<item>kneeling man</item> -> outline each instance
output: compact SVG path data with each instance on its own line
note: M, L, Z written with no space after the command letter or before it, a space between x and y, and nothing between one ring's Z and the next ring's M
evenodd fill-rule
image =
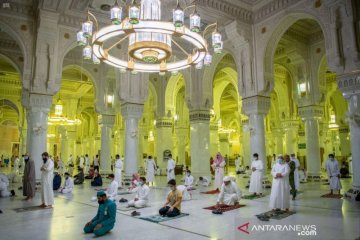
M176 189L176 183L175 179L172 179L168 181L168 186L169 186L171 190L168 195L167 198L166 202L163 207L159 210L159 214L162 216L173 217L180 215L181 207L182 195L180 191Z
M241 198L241 192L239 188L235 182L233 181L231 181L231 177L227 176L226 175L223 179L223 183L221 187L217 202L217 205L223 204L230 205L238 205Z
M65 174L65 182L64 186L59 189L59 193L63 193L64 194L68 193L72 193L74 185L73 179L71 178L69 173L67 171Z

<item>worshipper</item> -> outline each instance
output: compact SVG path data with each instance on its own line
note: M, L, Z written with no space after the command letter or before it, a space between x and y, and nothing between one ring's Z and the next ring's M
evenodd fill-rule
M295 185L295 175L296 165L295 161L291 161L289 155L285 155L284 158L285 158L285 162L289 165L290 172L289 173L289 183L291 188L290 193L293 195L292 200L295 200L297 191Z
M100 174L99 174L97 170L95 170L94 173L94 177L92 181L91 182L91 186L102 186L102 178Z
M35 175L35 164L33 160L33 158L32 160L27 152L24 157L25 162L25 166L23 180L23 196L27 197L23 200L30 201L35 195L35 189L36 185L35 180L36 180Z
M342 188L340 180L340 173L339 169L338 162L335 158L334 154L329 154L328 156L329 158L326 163L326 169L328 177L328 180L330 184L330 194L332 195L334 190L339 191L339 196L340 194L341 188Z
M222 184L222 180L224 177L224 170L225 162L220 152L218 152L215 159L214 164L213 162L213 167L215 171L215 188L219 190Z
M251 163L251 168L252 174L251 172L249 191L250 193L254 193L255 197L258 193L261 197L263 189L262 183L263 171L263 164L262 160L259 160L258 153L254 153L253 156L253 160Z
M63 162L59 157L57 160L58 170L58 172L61 176L64 175L65 169L65 167Z
M341 169L340 167L340 172L341 176L339 177L343 178L347 178L351 177L349 175L349 171L348 166L344 163L343 162Z
M84 230L85 233L94 233L97 237L102 236L109 232L114 227L116 219L116 205L113 200L112 202L109 198L108 200L106 193L103 191L101 191L97 192L97 198L99 205L98 212L97 210L97 215L90 221L85 225Z
M306 183L307 181L306 171L304 167L303 169L300 169L299 174L299 181L302 183Z
M226 153L224 157L225 167L224 165L225 172L228 172L229 159L227 154Z
M177 188L177 190L181 192L182 196L182 201L188 201L192 199L192 195L188 190L188 188L184 185L178 185Z
M60 188L58 192L61 193L65 194L70 193L72 193L74 185L74 181L73 180L70 176L70 174L66 172L64 175L65 175L65 181L64 186Z
M273 178L271 192L269 205L272 210L278 210L285 209L285 211L288 211L290 206L290 200L289 177L289 171L290 173L289 165L285 163L284 159L282 155L281 155L279 156L278 157L278 162L273 166L271 174L272 174Z
M109 186L106 191L107 198L114 201L116 200L116 198L118 190L118 183L115 179L115 178L114 174L109 174L108 178L109 178L111 182L110 182Z
M191 174L191 172L189 169L186 173L186 175L184 179L184 185L186 186L187 190L192 190L193 188L194 178Z
M80 167L78 167L78 174L74 176L74 184L76 185L83 184L85 178L84 175L83 169Z
M93 179L94 175L94 171L95 172L93 167L89 167L91 168L88 170L88 175L84 177L86 178L84 179Z
M211 183L211 182L210 178L209 178L205 176L200 176L195 185L197 186L200 185L204 187L208 187Z
M146 161L146 171L147 173L146 178L148 182L148 184L152 183L153 187L154 186L154 182L156 167L155 161L152 158L152 156L148 156L148 159Z
M252 173L252 171L249 166L246 166L245 169L245 176L244 174L243 178L250 178Z
M168 186L169 186L171 190L168 194L167 197L166 202L163 207L159 210L159 214L164 217L166 216L169 217L174 217L179 215L181 211L181 207L182 195L180 191L176 189L176 183L175 179L172 179L168 181Z
M132 190L133 193L136 192L135 198L132 200L128 202L128 207L142 208L146 206L148 202L149 192L150 194L150 189L146 184L146 178L144 177L140 177L140 179L138 183L138 187Z
M293 152L290 156L290 160L294 162L295 164L295 170L294 175L295 187L296 191L299 191L300 187L300 183L299 172L300 164L299 160L296 157L294 153Z
M41 170L41 195L42 203L40 207L48 208L52 208L52 206L54 203L54 198L52 186L53 175L54 165L53 161L50 158L48 153L45 151L42 155L43 164L40 170Z
M86 167L85 166L85 159L83 155L80 156L79 166L82 168Z
M241 172L241 159L240 155L238 155L235 161L236 170L236 174L240 174Z
M138 186L138 182L140 181L140 175L138 173L134 173L132 176L131 184L129 188L127 189L130 191L134 189Z
M67 164L67 170L71 176L73 175L74 165L73 158L72 154L70 154Z
M19 172L19 174L23 174L25 166L25 160L24 159L25 155L23 154L20 159Z
M19 174L19 170L20 160L18 156L16 156L13 163L13 171L15 174Z
M54 173L53 184L53 190L58 190L61 186L61 181L62 181L61 177L58 172L56 172Z
M9 182L9 179L8 178L5 174L1 173L0 176L0 197L8 197L12 194L8 191Z
M117 180L118 186L120 189L122 185L122 173L123 163L121 159L120 160L120 155L118 154L116 154L115 167L115 172L114 170L115 178L116 182Z
M210 171L212 176L216 175L215 174L215 171L213 167L214 161L213 157L211 155L210 160Z
M223 179L223 183L221 186L220 192L217 201L217 205L223 204L230 205L238 205L241 198L241 192L239 188L235 182L233 181L231 181L231 177L227 176L226 175Z
M167 179L168 181L172 179L175 179L175 168L176 164L174 160L172 158L172 154L169 154L168 158L167 169Z
M85 162L84 171L85 173L89 171L90 167L90 160L88 154L85 154Z
M96 156L93 161L94 170L97 170L99 173L99 168L100 164L99 155L96 155Z

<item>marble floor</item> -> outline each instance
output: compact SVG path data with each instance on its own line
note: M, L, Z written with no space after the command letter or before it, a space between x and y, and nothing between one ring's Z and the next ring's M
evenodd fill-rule
M328 186L318 182L302 184L300 189L304 192L299 195L297 200L291 202L291 208L297 213L281 220L271 220L267 222L258 220L255 215L269 210L268 205L270 189L266 189L266 197L254 200L241 200L245 207L226 212L222 215L216 215L202 208L215 204L217 196L200 194L200 191L210 190L212 188L199 188L192 192L194 200L183 202L182 207L182 212L189 213L189 216L163 222L159 224L146 221L130 216L131 211L117 211L117 219L115 227L112 231L100 239L147 240L202 240L209 239L213 240L262 239L304 239L353 240L360 237L360 203L344 199L336 199L320 198L321 195L327 192ZM0 216L0 240L11 240L30 239L35 240L56 239L94 239L93 234L82 234L83 225L96 214L97 202L91 202L91 198L96 192L87 180L84 185L76 186L73 195L65 195L55 194L55 204L53 209L40 210L18 213L12 209L40 204L40 193L38 192L32 202L21 201L22 196L0 199L0 208L3 212ZM151 188L151 206L140 210L142 216L155 215L164 202L165 195L168 190L166 186L166 177L156 177L157 186ZM249 193L245 187L248 180L239 175L236 179L244 195ZM302 228L313 224L317 231L308 232L299 230L289 230L290 226ZM342 180L344 189L348 189L352 179ZM237 228L248 223L248 235ZM117 198L123 197L131 200L134 195L122 195ZM300 232L309 236L299 236ZM119 208L124 205L117 202ZM16 191L18 195L22 195L20 191ZM105 186L109 183L106 179ZM176 176L179 182L180 176ZM18 185L12 186L17 189Z

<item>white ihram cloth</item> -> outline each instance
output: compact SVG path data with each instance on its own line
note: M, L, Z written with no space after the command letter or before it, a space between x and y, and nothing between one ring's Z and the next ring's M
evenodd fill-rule
M286 209L290 207L290 194L289 175L290 169L287 163L279 164L281 163L276 163L273 167L271 173L273 177L271 192L269 206L273 209ZM280 178L275 178L277 173L279 173L283 176Z
M64 186L60 189L59 190L60 193L65 193L63 194L72 193L74 185L73 179L71 177L67 177L69 178L65 180L65 182Z
M296 158L291 158L291 162L292 160L295 164L295 168L296 167L294 172L294 176L295 188L297 190L299 190L300 184L300 180L299 171L300 163L298 159Z
M175 168L176 164L174 160L170 158L168 161L167 168L167 179L168 181L172 179L175 179Z
M119 187L123 186L122 185L122 172L123 164L121 160L122 159L116 159L115 164L114 173L115 177L115 181L117 182Z
M143 186L139 186L132 190L131 192L136 192L135 198L138 199L137 201L133 200L129 201L128 204L129 207L141 208L146 207L147 203L148 203L148 199L150 191L150 189L145 183Z
M231 181L229 182L231 183L226 186L224 183L221 185L220 191L217 202L222 202L227 205L233 205L236 203L234 202L239 202L241 198L241 192L239 188L235 182Z
M253 160L251 164L251 170L252 168L256 168L256 170L254 171L252 171L250 181L249 192L252 193L262 193L263 188L262 187L263 166L263 162L260 160Z
M218 165L216 166L214 163L213 166L215 170L215 187L216 189L221 187L222 185L223 180L224 176L224 166L226 165L225 161L223 161Z
M236 168L236 172L242 171L241 170L241 159L239 156L235 161Z
M109 198L111 200L115 200L115 199L117 195L118 189L118 185L117 181L113 180L110 184L108 188L107 189L106 194L108 199Z
M8 197L10 196L10 192L8 191L9 181L8 177L4 174L1 173L0 176L0 197Z
M146 167L147 171L146 180L148 182L152 182L154 181L156 165L154 160L152 159L147 159L146 162Z
M50 158L42 165L41 176L41 191L42 203L46 205L46 206L55 204L54 203L53 184L53 175L54 167L54 163Z
M340 180L338 176L340 173L340 172L337 159L332 160L328 159L326 163L326 168L330 185L330 189L333 190L339 190L342 188Z
M194 182L194 178L191 174L190 176L185 176L184 181L185 179L184 184L187 188L188 189L192 189L192 186Z

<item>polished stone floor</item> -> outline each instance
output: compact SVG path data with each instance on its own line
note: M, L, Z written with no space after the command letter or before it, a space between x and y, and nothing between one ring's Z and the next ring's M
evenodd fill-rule
M301 184L301 189L303 193L299 195L297 200L291 202L291 208L297 213L281 220L271 220L267 222L258 220L255 215L269 210L268 205L270 189L266 189L266 197L254 200L241 200L245 207L227 212L222 215L215 215L203 208L212 205L216 202L216 195L204 195L199 192L208 190L212 188L199 188L192 192L193 200L182 203L182 211L191 215L189 216L160 223L153 223L130 216L131 211L122 211L118 210L115 228L107 235L100 239L145 240L184 240L221 239L225 240L250 239L317 239L352 240L360 237L360 203L344 199L336 199L320 198L321 195L327 192L328 186L318 182ZM12 209L40 204L40 193L37 192L36 197L31 203L21 201L22 196L0 199L0 208L3 212L0 216L0 240L11 240L30 239L35 240L56 239L94 239L93 234L82 234L83 225L96 214L97 202L91 202L91 198L96 192L90 185L88 179L84 185L76 186L73 195L55 195L55 205L53 209L40 210L18 213ZM151 206L140 210L142 216L155 215L164 202L166 191L166 177L156 177L157 185L151 189ZM313 236L299 236L300 231L294 231L285 229L295 225L300 228L315 224L316 232L301 232ZM248 194L245 184L248 180L239 175L237 181L243 193ZM238 227L249 222L248 228L249 234L239 231ZM341 180L345 190L349 188L352 179ZM123 197L131 200L134 195L122 195L117 198ZM270 228L263 232L257 227ZM122 206L118 201L118 207ZM12 186L17 189L18 185ZM20 191L16 192L21 195Z

